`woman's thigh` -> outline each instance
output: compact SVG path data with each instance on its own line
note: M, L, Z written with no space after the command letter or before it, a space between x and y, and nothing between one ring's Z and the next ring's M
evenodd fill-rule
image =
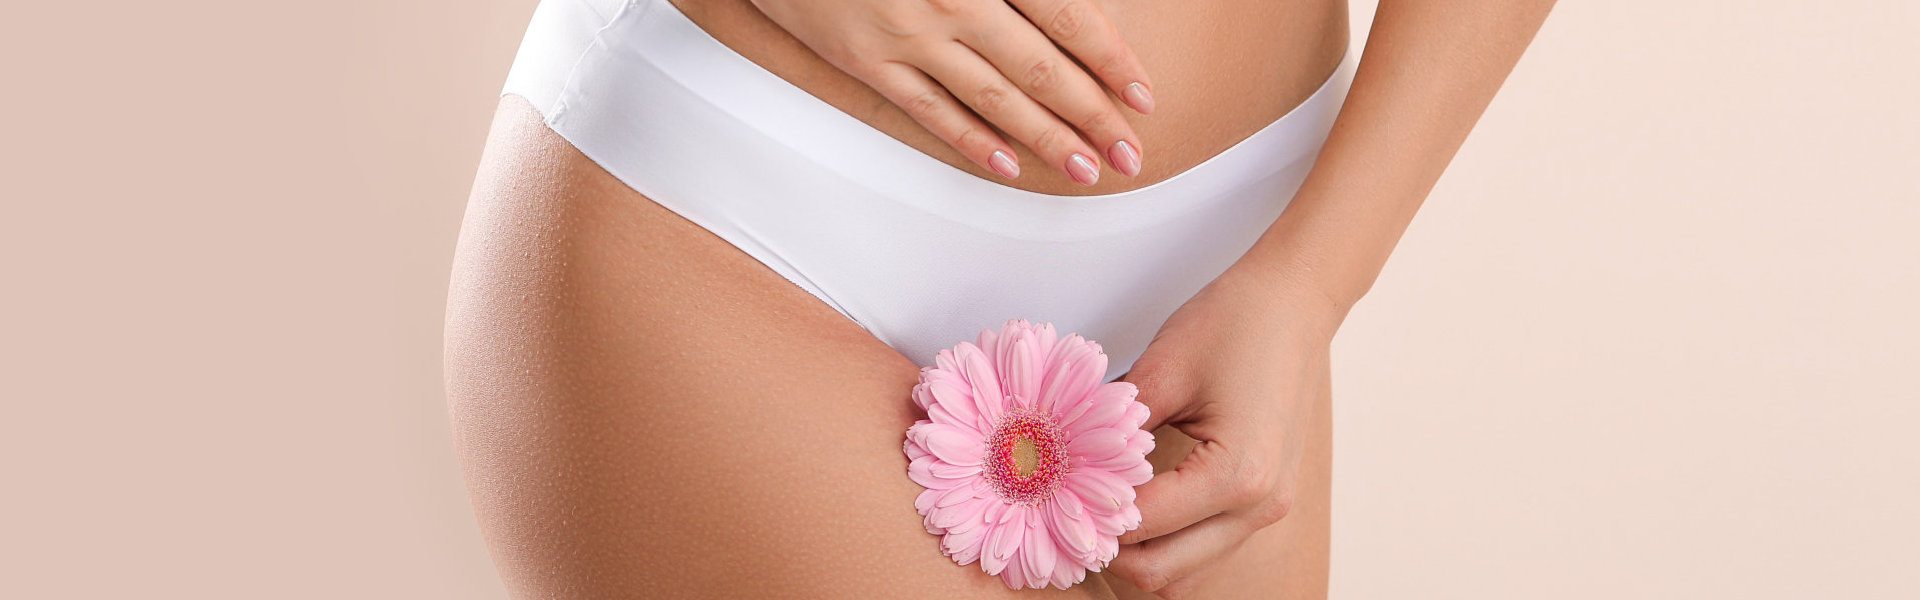
M919 488L906 477L903 432L917 417L909 395L918 366L737 248L625 187L544 126L537 112L517 97L507 97L496 117L460 239L448 308L447 377L456 436L471 493L496 563L515 595L541 597L1013 597L1000 581L943 557L912 506ZM1102 579L1094 577L1059 596L1111 598Z

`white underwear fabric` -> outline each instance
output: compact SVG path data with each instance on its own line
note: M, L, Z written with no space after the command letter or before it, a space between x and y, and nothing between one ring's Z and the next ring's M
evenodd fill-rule
M541 112L548 126L632 189L732 244L824 302L919 365L931 365L936 352L1017 317L1046 323L1099 342L1111 359L1106 381L1126 373L1168 316L1245 253L1291 200L1314 161L1350 85L1353 61L1350 56L1310 98L1286 115L1203 163L1164 181L1132 191L1098 196L1056 196L1025 191L973 176L903 144L763 69L705 33L667 0L544 0L538 7L502 93L522 96Z

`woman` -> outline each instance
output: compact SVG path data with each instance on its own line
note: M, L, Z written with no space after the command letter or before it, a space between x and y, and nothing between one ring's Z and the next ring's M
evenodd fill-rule
M764 0L548 0L537 14L500 104L461 236L449 305L448 382L458 441L483 528L510 589L529 597L1011 597L1005 584L942 557L917 516L899 442L918 414L906 393L933 352L1014 317L1046 321L1104 344L1115 377L1137 384L1160 443L1150 456L1160 473L1136 492L1142 520L1102 576L1051 595L1083 597L1324 597L1327 577L1331 428L1328 344L1348 310L1366 291L1417 208L1544 18L1551 1L1382 2L1357 72L1350 68L1344 2L1054 0L837 3ZM1091 71L1075 70L1047 51L1070 53Z

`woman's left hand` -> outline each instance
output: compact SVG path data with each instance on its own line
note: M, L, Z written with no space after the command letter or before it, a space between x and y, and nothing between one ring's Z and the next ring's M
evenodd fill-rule
M1139 488L1136 502L1142 516L1141 527L1119 537L1124 546L1109 568L1146 592L1190 588L1199 569L1224 557L1257 531L1284 518L1291 508L1303 449L1301 430L1319 393L1317 371L1324 368L1332 335L1344 313L1268 271L1256 272L1253 265L1237 264L1202 290L1171 315L1123 379L1140 387L1138 399L1152 410L1147 431L1167 423L1199 442L1175 470L1160 473Z

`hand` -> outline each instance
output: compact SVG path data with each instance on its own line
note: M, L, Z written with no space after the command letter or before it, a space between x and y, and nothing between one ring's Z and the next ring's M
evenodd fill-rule
M1205 575L1204 567L1220 560L1257 531L1284 518L1290 510L1303 451L1302 425L1312 412L1333 332L1344 313L1305 299L1298 286L1279 284L1272 276L1250 277L1239 264L1193 297L1170 317L1123 380L1135 383L1152 416L1144 426L1149 432L1165 422L1199 442L1175 470L1157 474L1138 490L1136 502L1142 516L1141 527L1121 536L1122 549L1110 565L1113 572L1142 589L1169 598L1185 597Z
M767 16L830 63L872 87L932 133L981 166L1013 179L1019 175L1018 156L982 118L1014 137L1050 165L1082 184L1093 185L1099 174L1098 157L1104 155L1116 170L1131 177L1138 174L1142 156L1140 142L1115 104L1090 75L1059 50L1064 46L1131 107L1144 115L1153 109L1151 86L1134 53L1090 0L985 0L751 0Z

